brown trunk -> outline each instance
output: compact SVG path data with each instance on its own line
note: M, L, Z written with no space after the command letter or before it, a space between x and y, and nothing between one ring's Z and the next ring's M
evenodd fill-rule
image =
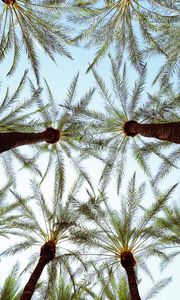
M135 270L134 272L134 267L136 263L133 256L131 252L125 252L121 254L121 263L125 270L128 278L128 282L131 298L131 300L141 300L139 293L137 284L136 279Z
M55 129L50 127L45 130L45 131L38 133L32 133L12 132L8 132L0 133L0 153L15 148L19 146L33 144L40 142L55 143L60 140L60 133L58 129Z
M3 0L1 1L8 5L12 5L17 1L15 0Z
M53 260L55 256L56 246L53 240L48 242L46 242L41 248L40 256L39 260L24 289L21 297L20 300L30 300L33 294L37 283L45 266L51 261Z
M139 134L146 137L150 137L175 143L180 144L180 122L165 123L159 124L141 124L135 121L131 120L132 121L127 121L124 125L124 132L127 136L131 136L133 137L137 134Z

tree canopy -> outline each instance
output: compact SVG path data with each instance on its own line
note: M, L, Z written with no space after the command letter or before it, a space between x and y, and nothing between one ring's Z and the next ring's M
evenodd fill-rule
M160 0L107 0L103 1L15 0L2 0L0 4L0 48L1 78L0 94L0 235L1 241L0 264L7 264L7 270L1 267L0 299L5 300L53 299L64 300L138 300L154 298L161 291L164 299L173 295L166 297L166 287L171 287L176 269L175 261L179 260L180 235L179 212L180 104L180 68L179 43L180 29L179 25L180 7L178 1ZM171 275L168 268L171 263L175 266Z

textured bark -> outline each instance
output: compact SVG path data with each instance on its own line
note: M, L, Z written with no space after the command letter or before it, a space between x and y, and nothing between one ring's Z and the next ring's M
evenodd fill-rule
M33 294L37 283L45 266L51 261L54 259L56 250L56 246L53 240L48 242L46 242L41 248L40 256L39 260L24 289L20 300L30 300Z
M128 278L128 282L131 298L131 300L141 300L139 293L137 284L136 279L135 270L134 272L134 267L136 263L133 256L131 252L125 252L121 254L121 263L125 270Z
M175 143L180 144L180 122L165 123L159 124L141 124L133 120L129 120L131 121L127 121L124 125L124 132L127 136L131 136L133 137L137 134L139 134L146 137L150 137Z
M12 4L16 3L16 0L3 0L1 1L8 5L14 5Z
M45 131L38 133L32 133L12 132L8 132L0 133L0 153L23 145L35 144L41 142L54 143L56 143L60 138L60 133L58 129L55 129L50 127L45 130Z

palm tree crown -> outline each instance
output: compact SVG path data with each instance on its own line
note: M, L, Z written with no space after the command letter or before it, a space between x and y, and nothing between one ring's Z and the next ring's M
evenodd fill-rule
M84 115L87 121L87 125L86 134L90 136L90 143L95 145L94 150L92 145L92 152L97 158L97 148L100 154L104 148L107 153L107 157L102 159L105 161L105 167L102 174L101 179L102 188L105 188L110 177L111 172L115 170L117 177L117 186L119 190L125 169L125 166L129 152L128 150L132 151L133 155L140 166L152 181L151 172L147 162L148 157L153 153L163 160L162 172L162 176L168 172L175 165L174 163L178 156L179 150L174 146L173 151L167 156L163 154L163 149L167 147L172 147L172 144L163 141L165 136L166 126L172 126L172 135L179 138L180 127L179 116L179 108L177 104L180 95L175 95L171 84L166 86L153 95L149 93L145 94L144 91L146 76L146 67L143 71L134 85L131 91L128 82L128 78L125 65L121 73L121 69L117 61L110 57L112 68L112 94L106 87L106 83L94 69L93 72L95 78L101 95L105 102L105 113L89 110L84 111ZM158 137L157 135L158 129L153 127L158 127L158 125L163 127L162 134ZM148 136L161 139L161 142L154 139L147 139ZM166 124L170 119L173 123ZM174 113L174 106L178 107ZM138 129L142 127L142 132Z
M144 192L144 183L137 189L135 182L135 173L129 183L127 189L127 195L121 199L121 206L120 211L113 210L109 206L105 198L105 209L96 206L99 203L90 198L89 203L80 203L75 200L79 213L84 215L84 220L90 222L96 226L90 229L88 225L79 230L74 229L74 239L86 247L89 248L99 249L100 252L95 261L95 264L98 271L105 272L107 267L114 273L118 267L123 266L127 274L131 296L131 299L140 299L137 287L137 283L135 277L134 268L140 267L149 274L150 274L145 262L142 260L142 256L147 258L153 255L157 256L165 256L161 243L159 240L157 229L153 225L153 220L165 205L172 194L175 186L165 193L159 195L154 203L150 207L145 209L142 205L141 202ZM152 235L155 231L156 235Z
M64 195L60 177L56 176L53 194L52 206L48 205L46 200L37 183L32 183L32 188L34 192L33 197L23 198L15 192L12 191L16 199L17 206L16 213L17 211L16 220L11 224L12 231L18 229L17 232L23 241L14 245L5 250L2 255L13 255L28 249L32 249L38 246L40 250L40 258L37 252L31 256L30 261L25 270L28 270L35 262L38 256L39 260L25 288L21 299L30 299L35 288L38 280L45 266L52 261L53 265L53 272L56 272L57 265L62 265L68 273L72 279L73 277L73 268L71 265L71 261L83 262L82 261L74 244L74 248L71 239L70 228L74 227L78 227L78 220L79 216L73 212L71 204L74 195L75 196L82 182L82 180L78 178L67 196L67 201L64 201ZM34 201L28 199L34 199L36 204L31 203ZM51 288L49 284L47 288Z
M122 55L127 50L130 60L136 69L141 72L144 64L143 59L143 55L142 50L146 49L144 46L149 44L158 52L165 54L159 42L154 38L159 30L168 22L177 22L178 16L178 7L176 3L167 1L154 1L148 0L144 1L128 0L122 0L112 1L106 0L101 2L97 1L80 2L75 0L74 2L79 11L75 11L74 15L70 16L70 20L86 26L82 33L77 36L76 41L88 40L88 47L95 45L99 48L93 62L88 69L90 69L109 49L112 44L115 44L115 50Z
M13 52L13 57L11 67L8 73L9 76L14 72L18 63L23 48L24 48L28 54L28 59L29 59L38 83L39 83L39 62L37 54L37 47L35 46L35 42L40 45L47 55L54 61L54 54L57 53L71 57L66 47L68 40L67 28L58 25L55 20L57 14L66 5L56 1L45 1L37 0L39 1L9 0L4 0L3 2L0 17L0 31L1 35L0 44L0 60L4 59L11 48ZM21 41L23 43L23 47L21 45Z
M55 165L55 172L61 175L61 183L63 184L65 177L65 167L66 159L69 159L72 164L77 172L80 173L91 185L90 181L89 176L81 165L78 155L81 151L86 143L85 124L81 114L87 107L93 96L94 92L94 88L91 89L82 96L81 96L79 100L76 99L77 86L79 75L78 73L73 79L69 86L67 91L67 95L64 101L59 100L55 100L49 86L47 82L45 81L46 88L48 101L43 101L39 98L39 108L44 107L48 108L41 111L41 116L44 124L48 127L52 127L58 129L60 133L60 137L59 141L55 144L51 145L49 144L38 146L41 153L48 152L49 157L46 170L42 179L43 181L51 167Z

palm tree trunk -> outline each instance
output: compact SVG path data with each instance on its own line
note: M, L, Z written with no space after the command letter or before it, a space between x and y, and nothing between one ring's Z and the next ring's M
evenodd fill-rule
M23 145L35 144L40 142L55 143L60 139L60 133L58 129L55 129L50 127L45 130L45 131L38 133L32 133L12 132L8 132L0 133L0 153Z
M175 143L180 144L180 122L165 123L159 124L141 124L133 120L129 121L127 121L124 125L124 131L127 136L131 136L133 137L137 134L139 134L146 137L150 137Z
M134 267L136 263L133 256L131 252L125 252L121 254L121 263L125 270L128 278L128 282L131 298L131 300L141 300L139 293L137 284L136 279L135 270L134 272Z
M48 241L50 242L46 242L41 248L41 251L39 260L36 266L27 283L23 291L23 293L20 299L21 300L30 300L33 294L37 283L45 266L51 261L54 259L56 250L56 246L54 242L55 241Z

